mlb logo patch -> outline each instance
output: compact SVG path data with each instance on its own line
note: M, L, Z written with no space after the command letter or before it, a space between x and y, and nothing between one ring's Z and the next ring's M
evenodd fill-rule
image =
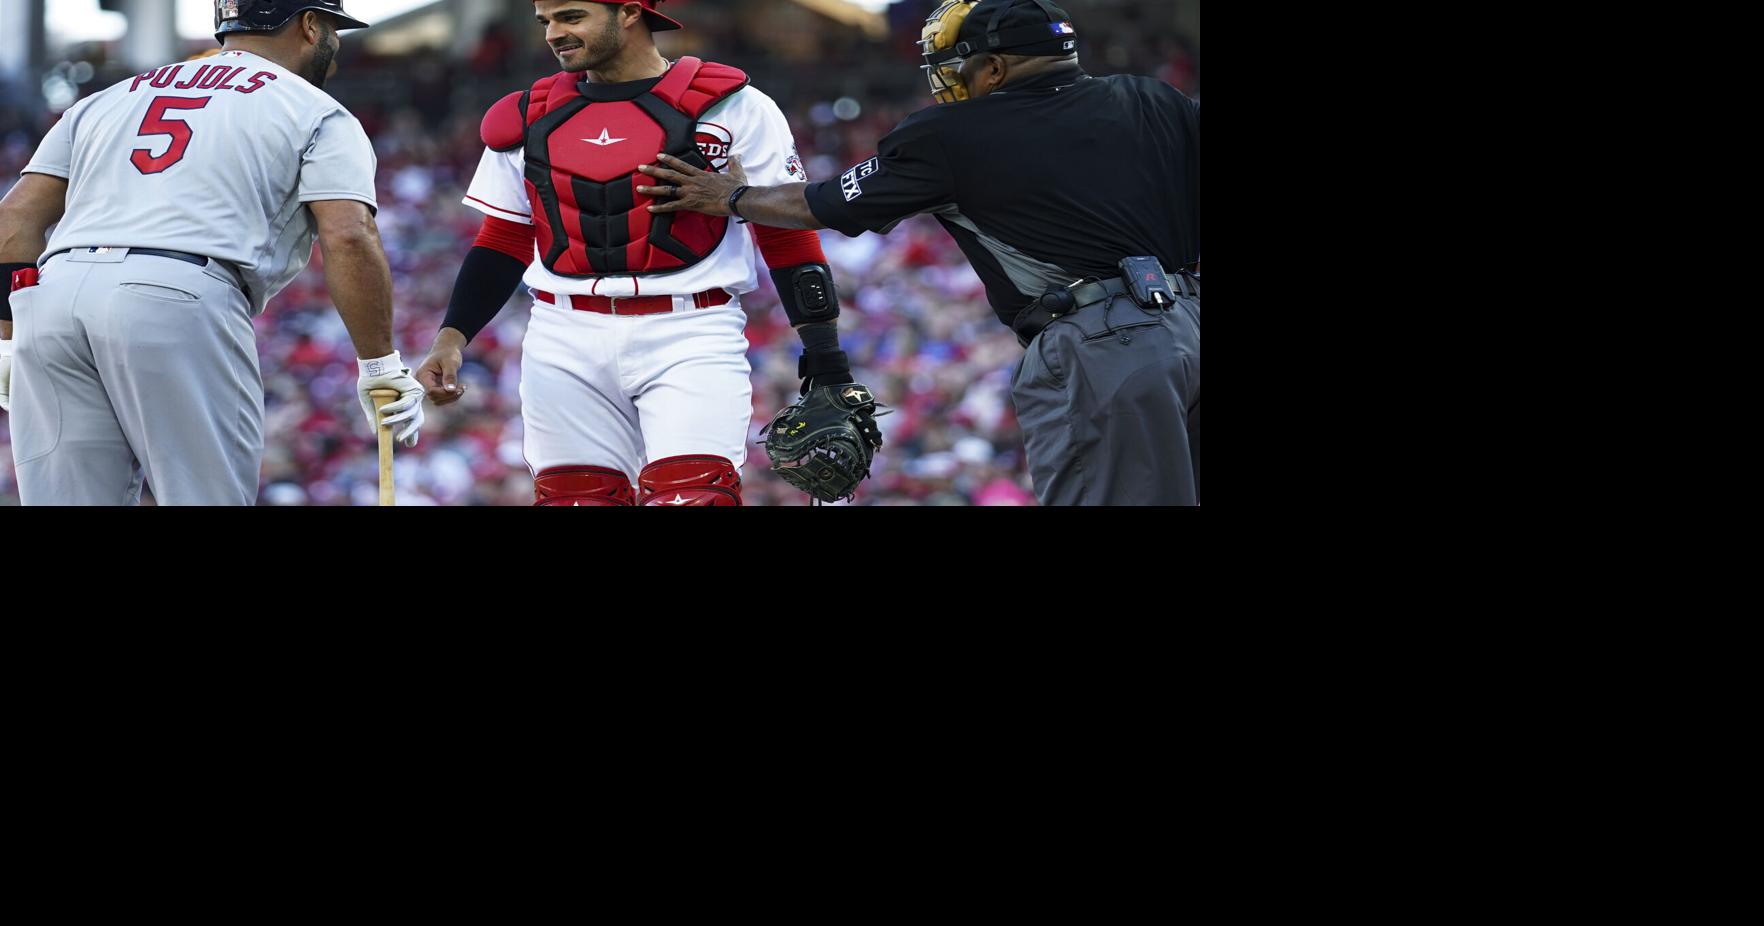
M1069 22L1059 22L1057 23L1050 23L1050 30L1057 35L1072 35L1076 32Z

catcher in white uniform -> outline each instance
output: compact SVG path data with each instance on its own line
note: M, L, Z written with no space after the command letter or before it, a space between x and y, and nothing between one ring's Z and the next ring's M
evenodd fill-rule
M10 313L0 323L0 335L17 341L0 346L0 405L8 405L20 498L27 505L118 505L138 502L144 480L165 505L250 505L257 499L264 399L251 319L308 263L315 233L324 252L327 284L361 360L359 395L371 429L376 421L368 390L387 386L402 393L385 411L397 439L414 446L422 420L422 390L391 347L391 278L374 222L374 153L358 121L321 90L340 44L336 31L367 26L344 13L340 0L217 0L217 55L152 69L79 102L51 129L0 208L0 268L11 281Z
M751 236L739 217L657 216L646 208L668 191L649 188L638 168L665 152L712 170L744 166L764 184L806 180L784 115L735 68L686 57L670 63L656 51L651 32L680 27L655 9L657 0L535 0L535 14L564 70L497 102L482 121L484 155L464 202L485 215L481 232L464 261L441 331L416 375L438 406L458 400L465 389L457 380L463 349L524 281L535 297L523 351L521 392L526 461L533 472L538 506L740 505L752 396L739 296L756 289L755 238L805 348L799 367L806 395L821 416L782 428L796 439L775 461L788 478L824 499L852 494L880 440L868 390L855 384L837 337L838 298L816 232L755 227Z

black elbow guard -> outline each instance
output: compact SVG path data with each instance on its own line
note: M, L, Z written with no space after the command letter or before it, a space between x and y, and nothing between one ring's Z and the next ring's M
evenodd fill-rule
M790 322L793 326L834 321L839 315L838 297L830 269L827 264L803 264L771 271L771 275Z

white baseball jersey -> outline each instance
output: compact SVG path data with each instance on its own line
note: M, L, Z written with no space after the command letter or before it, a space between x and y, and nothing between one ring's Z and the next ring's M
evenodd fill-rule
M715 170L724 170L731 155L739 157L752 186L769 186L806 180L787 121L772 98L748 85L718 103L701 116L696 130L699 149ZM753 291L758 284L753 241L745 225L730 219L723 241L706 259L674 273L641 276L617 275L580 279L553 275L538 258L537 249L522 281L529 287L546 292L623 297L637 295L692 294L719 287L736 295ZM524 149L500 152L486 148L463 203L490 216L525 225L534 223L524 178ZM654 163L654 152L644 153L644 163ZM646 184L660 184L650 178L639 179Z
M249 52L230 50L208 58L160 67L119 83L77 104L51 129L24 170L68 179L66 213L48 242L47 255L72 248L113 246L176 250L230 262L244 274L253 316L309 262L316 227L306 202L352 199L377 209L374 186L375 154L359 122L329 95L287 69Z

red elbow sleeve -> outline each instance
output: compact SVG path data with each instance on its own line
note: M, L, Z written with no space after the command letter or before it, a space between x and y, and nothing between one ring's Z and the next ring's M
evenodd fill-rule
M524 264L530 264L534 257L535 235L534 226L486 216L473 246L488 248L508 255Z
M768 268L775 270L811 263L825 264L826 260L817 231L807 229L783 229L753 224L752 228L761 254Z

